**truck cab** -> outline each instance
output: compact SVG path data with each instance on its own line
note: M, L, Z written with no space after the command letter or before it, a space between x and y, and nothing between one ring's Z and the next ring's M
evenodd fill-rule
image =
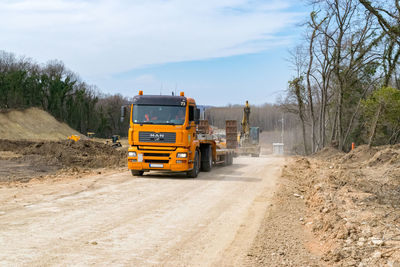
M141 90L138 95L134 97L131 105L130 120L130 126L128 135L128 139L130 146L128 150L128 167L132 172L133 175L142 175L144 171L157 170L187 172L189 176L196 176L200 168L200 160L199 141L197 138L196 127L199 117L199 113L194 99L185 97L183 92L178 96L154 95L143 95Z

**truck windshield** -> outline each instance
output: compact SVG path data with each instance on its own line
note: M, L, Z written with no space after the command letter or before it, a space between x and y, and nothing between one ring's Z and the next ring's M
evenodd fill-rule
M185 116L186 108L179 106L164 106L142 105L133 105L133 115L132 117L133 123L144 124L164 124L179 125L183 125L185 120Z

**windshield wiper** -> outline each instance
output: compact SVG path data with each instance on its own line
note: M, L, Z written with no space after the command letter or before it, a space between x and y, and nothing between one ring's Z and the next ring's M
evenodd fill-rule
M137 124L150 124L165 125L177 125L177 124L170 122L157 122L147 121L145 122L137 122Z

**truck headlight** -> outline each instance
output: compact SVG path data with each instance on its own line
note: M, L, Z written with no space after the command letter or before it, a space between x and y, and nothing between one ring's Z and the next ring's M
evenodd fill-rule
M137 156L136 152L128 152L128 157L136 157Z
M177 158L187 158L187 153L177 153Z

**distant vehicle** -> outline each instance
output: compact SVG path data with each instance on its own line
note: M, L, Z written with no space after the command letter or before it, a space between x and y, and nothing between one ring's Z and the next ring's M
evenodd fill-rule
M242 126L239 141L239 148L238 153L239 155L248 154L254 157L259 157L260 153L260 149L259 140L260 131L259 127L250 127L250 106L247 100L243 112L243 117L241 125Z

